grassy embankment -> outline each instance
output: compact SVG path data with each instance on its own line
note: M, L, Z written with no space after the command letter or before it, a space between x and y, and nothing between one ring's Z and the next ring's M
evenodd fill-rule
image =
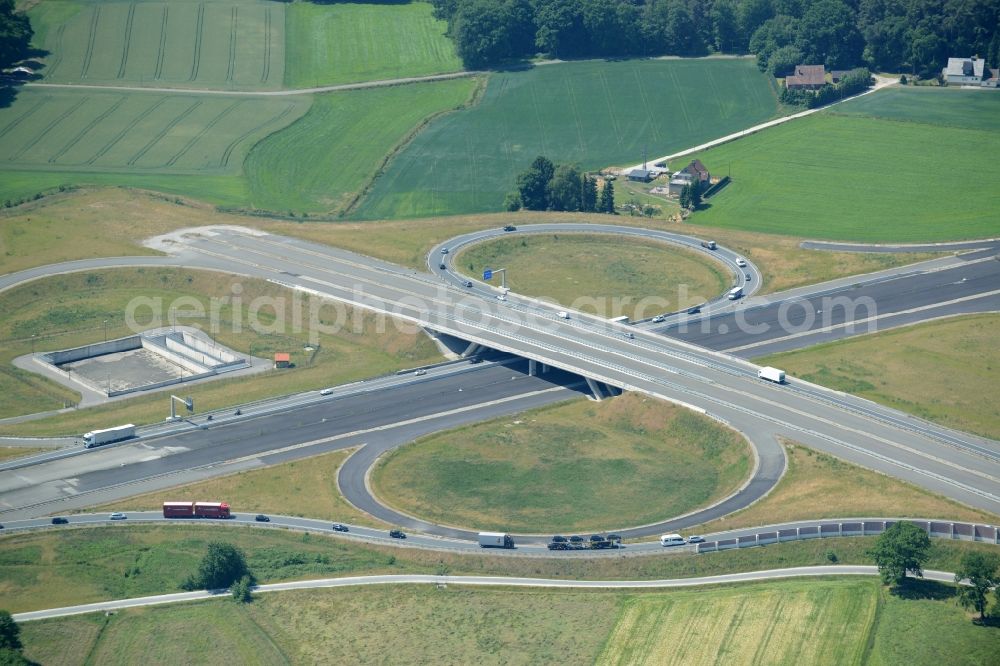
M1000 404L984 397L993 395L1000 358L996 343L996 328L1000 321L1000 315L984 314L951 318L816 346L808 349L765 357L757 361L783 368L792 375L839 390L852 393L941 424L996 439L1000 438Z
M752 466L750 453L742 437L707 418L635 393L597 404L577 401L431 435L387 454L370 476L373 491L388 504L410 514L445 524L528 533L604 531L653 522L690 511L731 494L746 478Z
M245 664L318 663L333 654L346 663L373 663L405 655L406 663L485 663L712 664L722 661L777 664L891 664L985 664L1000 647L1000 629L975 626L953 600L954 587L933 583L918 583L908 596L890 594L873 580L823 578L672 591L595 591L409 586L284 592L261 595L250 605L238 605L226 600L129 610L106 616L95 614L22 624L27 656L49 665L151 661L170 663L211 663L234 658Z
M1000 195L993 189L969 192L966 174L973 173L985 183L1000 179L1000 96L962 90L901 88L882 91L707 151L697 156L713 171L732 170L733 183L711 201L711 206L690 218L694 223L736 229L821 238L882 242L941 241L998 236L1000 227L995 211L1000 207ZM962 164L962 169L946 169L945 164Z
M220 304L218 322L178 317L178 323L203 327L219 342L244 354L252 347L255 356L269 357L276 351L291 351L295 369L266 372L252 378L223 379L186 388L201 412L271 396L357 380L440 359L434 344L421 333L397 330L390 319L381 320L371 313L326 304L317 310L319 320L330 327L342 318L342 326L333 334L318 333L316 351L305 350L310 341L310 330L293 330L293 299L290 291L262 281L198 271L141 268L70 274L35 281L0 294L0 308L6 315L0 323L0 381L5 396L0 415L7 416L61 408L64 401L75 403L76 394L36 375L13 367L11 359L35 350L68 348L104 339L106 321L109 339L132 333L125 316L133 299L160 299L161 310L154 314L148 306L135 309L135 321L144 328L167 325L171 304L185 297L201 304L204 314L213 312L213 299ZM17 425L6 426L3 431L21 434L74 434L112 422L152 423L163 419L163 396L154 394ZM239 284L242 288L240 308L232 307L233 286ZM251 318L256 298L272 299ZM304 322L309 322L310 299L301 300ZM276 333L258 334L250 324L255 321Z
M507 269L507 286L515 292L553 300L563 305L606 317L625 315L635 318L647 318L661 312L673 311L703 302L725 291L729 285L730 277L723 267L700 254L665 243L601 235L564 234L539 236L530 235L512 236L474 246L457 254L454 261L456 268L473 278L480 278L485 267L503 267Z

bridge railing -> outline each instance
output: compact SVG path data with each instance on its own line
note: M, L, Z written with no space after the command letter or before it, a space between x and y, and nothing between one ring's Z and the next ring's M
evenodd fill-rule
M860 520L840 522L836 521L823 522L795 527L772 529L764 528L759 532L710 541L697 544L697 553L714 552L738 548L752 547L784 542L818 538L861 536L876 536L882 534L887 528L902 520ZM927 532L930 537L957 540L980 542L1000 545L1000 528L989 525L959 522L905 519Z

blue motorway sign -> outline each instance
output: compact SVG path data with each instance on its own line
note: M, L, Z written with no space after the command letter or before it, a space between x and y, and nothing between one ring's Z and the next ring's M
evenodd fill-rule
M492 277L493 273L492 269L487 268L483 272L483 280L486 281L490 280Z

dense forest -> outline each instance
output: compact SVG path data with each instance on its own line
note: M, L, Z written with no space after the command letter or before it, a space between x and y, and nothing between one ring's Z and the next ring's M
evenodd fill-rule
M678 55L692 56L713 53L756 54L760 67L782 76L795 63L824 64L829 69L848 69L862 65L878 71L898 71L928 77L937 75L950 57L979 55L995 68L1000 56L1000 3L995 0L431 0L437 16L448 21L449 31L466 66L473 68L487 67L541 53L560 58Z
M0 68L7 67L26 57L30 41L33 33L27 16L15 11L14 0L0 0Z

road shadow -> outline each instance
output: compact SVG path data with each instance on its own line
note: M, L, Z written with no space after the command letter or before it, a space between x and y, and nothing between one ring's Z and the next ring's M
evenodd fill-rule
M902 584L892 588L891 594L901 599L910 600L932 600L939 601L952 599L957 595L954 586L942 582L907 578Z

